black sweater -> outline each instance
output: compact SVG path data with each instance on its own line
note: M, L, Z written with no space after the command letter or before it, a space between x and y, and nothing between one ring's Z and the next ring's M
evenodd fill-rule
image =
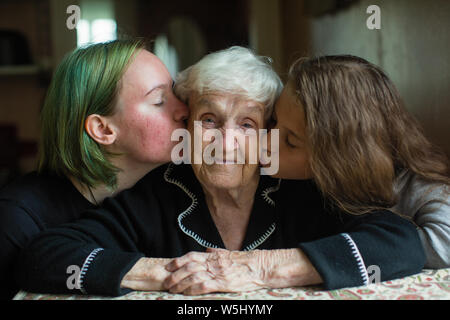
M178 257L190 251L205 251L207 247L225 248L208 210L202 189L189 165L168 165L155 170L142 179L132 188L104 201L102 208L86 211L77 222L43 232L22 253L16 276L22 288L30 292L73 293L77 292L116 296L130 291L120 288L121 279L141 257ZM381 281L405 276L420 272L425 262L425 256L415 227L409 222L387 211L376 212L359 217L327 212L320 194L310 181L303 182L283 181L262 176L260 180L242 250L293 248L302 248L322 277L326 289L363 285L369 283L368 266L375 265L379 267ZM80 269L79 287L68 286L68 266L76 266Z
M82 196L67 178L46 173L38 174L34 172L21 177L0 190L0 299L11 299L19 289L12 276L19 253L33 237L45 229L76 220L82 212L94 206Z

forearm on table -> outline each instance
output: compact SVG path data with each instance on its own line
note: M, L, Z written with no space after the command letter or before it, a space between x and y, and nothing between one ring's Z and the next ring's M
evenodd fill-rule
M134 290L157 291L164 290L162 283L170 273L165 268L168 263L172 261L172 259L166 258L145 258L145 257L138 260L136 264L132 267L124 277L121 282L121 288L126 288Z
M302 251L301 249L296 248L294 249L264 250L261 255L263 270L263 278L266 285L271 288L280 288L302 286L321 284L323 281L321 277L306 255Z

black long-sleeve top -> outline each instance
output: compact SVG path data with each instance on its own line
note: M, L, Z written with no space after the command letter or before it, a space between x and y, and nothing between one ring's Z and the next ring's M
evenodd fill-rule
M12 276L20 252L34 236L47 229L66 223L74 221L79 218L82 212L95 206L82 196L69 180L65 177L61 177L47 172L38 173L32 172L21 177L0 189L0 300L12 299L19 289Z
M22 252L16 274L17 280L23 289L30 292L71 293L78 292L114 296L124 294L130 290L120 288L121 279L141 257L178 257L190 251L205 251L207 247L225 248L220 235L211 217L205 200L203 191L190 166L170 164L159 168L147 175L132 188L105 200L101 208L86 211L77 222L43 232ZM381 281L402 277L420 272L425 262L425 255L415 225L388 211L380 211L357 217L324 210L324 201L311 181L300 182L279 180L262 176L256 193L249 223L241 250L295 248L302 248L324 281L323 285L327 290L368 284L370 280L369 266L379 267ZM76 266L80 271L76 286L69 286L70 266Z

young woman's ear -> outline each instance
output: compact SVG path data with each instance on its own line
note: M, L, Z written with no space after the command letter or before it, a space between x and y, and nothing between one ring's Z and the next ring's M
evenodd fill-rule
M114 127L106 117L101 116L97 114L93 114L88 116L85 122L85 129L89 136L93 139L98 143L104 145L110 145L114 143L116 139L117 135L116 131Z

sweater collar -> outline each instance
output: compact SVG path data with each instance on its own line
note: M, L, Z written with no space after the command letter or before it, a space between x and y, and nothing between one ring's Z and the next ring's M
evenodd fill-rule
M189 205L180 212L177 220L179 229L202 246L208 248L225 248L224 244L216 227L213 221L206 203L204 193L190 165L178 165L170 164L164 174L164 180L179 187L188 198ZM278 191L280 187L280 179L274 179L267 176L261 176L259 184L255 194L254 203L246 233L241 250L248 251L256 248L266 241L276 229L275 201L271 197L271 193Z

